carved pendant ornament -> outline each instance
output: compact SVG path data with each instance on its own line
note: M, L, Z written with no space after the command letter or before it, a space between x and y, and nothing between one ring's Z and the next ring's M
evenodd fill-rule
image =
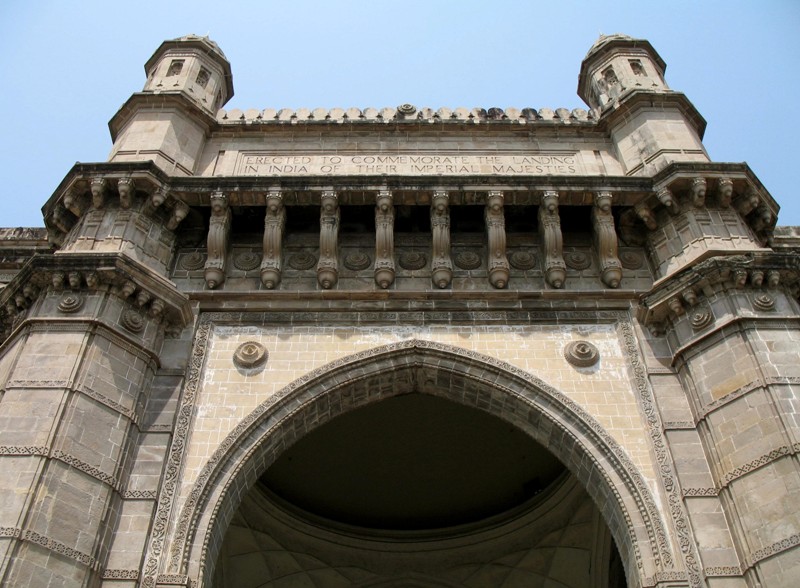
M286 221L286 211L280 191L270 191L267 197L267 202L263 240L263 255L261 261L261 280L266 289L273 289L277 287L281 280L282 245ZM308 267L313 267L314 260Z

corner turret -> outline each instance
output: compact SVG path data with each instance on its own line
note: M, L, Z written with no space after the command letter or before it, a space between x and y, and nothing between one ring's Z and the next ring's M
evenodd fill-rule
M684 94L671 90L664 79L666 64L648 41L619 34L601 36L590 49L582 63L578 85L578 94L593 110L599 122L609 130L617 155L626 175L654 175L673 162L710 162L702 142L706 122Z

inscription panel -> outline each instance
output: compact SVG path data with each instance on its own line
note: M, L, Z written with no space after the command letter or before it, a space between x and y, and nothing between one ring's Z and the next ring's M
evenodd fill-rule
M427 154L347 154L337 155L299 154L290 155L258 151L260 152L239 152L234 175L246 176L317 175L485 175L577 175L585 173L575 152L545 153L522 155L490 155L447 153Z

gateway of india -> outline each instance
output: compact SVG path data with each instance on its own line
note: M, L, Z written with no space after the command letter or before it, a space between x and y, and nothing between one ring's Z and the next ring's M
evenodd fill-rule
M146 80L109 122L114 147L106 163L76 163L43 206L44 228L0 230L0 584L26 587L403 588L794 588L800 581L800 228L776 226L779 207L747 164L711 162L702 143L706 122L687 97L665 83L665 62L649 42L622 35L601 36L581 63L577 91L587 108L427 108L407 103L387 108L222 110L234 93L230 64L214 41L193 35L164 42L145 64Z

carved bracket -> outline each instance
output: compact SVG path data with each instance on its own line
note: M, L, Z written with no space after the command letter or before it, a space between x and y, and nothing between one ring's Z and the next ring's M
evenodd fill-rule
M337 194L333 191L324 191L321 197L320 230L320 255L317 266L317 279L320 286L324 289L332 289L338 281L338 233L340 221L340 213Z
M547 191L543 194L539 211L539 230L542 240L544 255L543 263L546 283L555 288L563 288L566 280L566 266L563 256L563 240L558 209L558 193L554 191Z
M263 255L261 263L261 280L266 289L273 289L277 287L281 279L282 255L282 243L286 220L286 212L280 191L275 190L269 192L266 199L267 203L263 241Z
M223 283L225 279L225 270L229 237L232 215L228 203L227 196L221 192L215 192L211 197L211 215L207 243L208 256L205 265L204 278L209 289L214 289Z
M486 207L484 212L488 241L488 256L487 265L489 273L489 281L495 288L502 289L508 285L510 273L509 264L506 254L506 237L503 206L504 202L504 194L499 191L493 191L488 194Z
M394 214L393 197L391 191L380 191L376 198L375 220L376 224L376 253L374 270L375 282L381 289L387 289L394 282L395 276L394 251Z
M622 278L622 267L618 257L618 241L614 225L614 221L611 209L612 197L611 192L598 192L595 197L595 204L592 210L592 220L594 232L595 248L601 272L601 281L611 288L618 288Z
M450 285L452 278L452 264L450 246L450 229L449 196L446 191L435 191L433 197L431 207L432 249L431 275L433 283L439 288L444 289Z

